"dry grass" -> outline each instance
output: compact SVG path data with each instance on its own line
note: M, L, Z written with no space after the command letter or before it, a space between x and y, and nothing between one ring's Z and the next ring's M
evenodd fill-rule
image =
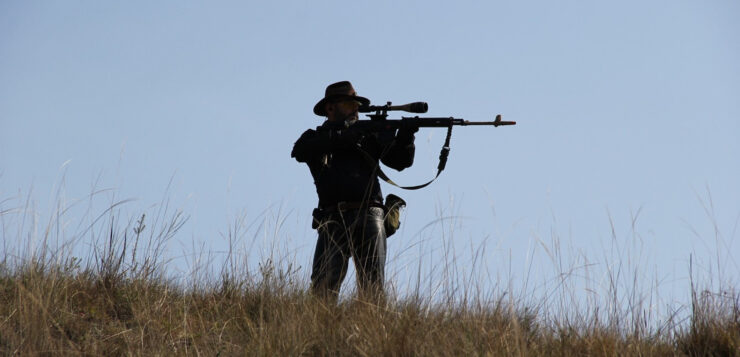
M185 222L180 212L169 216L165 210L158 214L152 227L146 227L143 217L120 227L109 209L109 218L93 236L92 258L83 261L72 256L70 249L51 249L49 228L35 249L28 249L26 256L0 256L0 353L6 355L64 354L69 355L359 355L669 355L715 356L740 355L740 294L732 287L717 293L693 289L689 321L667 321L652 329L626 318L603 321L599 310L574 318L554 316L545 303L526 303L503 295L490 298L466 297L465 302L435 302L425 297L404 297L394 296L368 301L353 297L342 299L338 305L328 304L307 294L306 283L292 270L265 260L256 272L247 271L230 260L224 266L219 279L209 279L197 274L177 280L166 273L167 262L162 258L163 246Z
M261 355L657 355L737 355L740 348L740 312L737 294L718 298L708 295L696 299L691 323L686 327L652 334L626 332L627 328L605 326L596 322L557 326L545 325L535 312L501 301L471 306L441 306L411 300L363 301L349 298L335 307L310 297L299 285L287 278L280 280L266 275L255 281L225 281L211 287L190 291L154 276L144 279L120 275L113 279L99 272L29 263L13 270L4 269L0 278L0 350L3 354L156 355L185 354L209 355L246 353Z

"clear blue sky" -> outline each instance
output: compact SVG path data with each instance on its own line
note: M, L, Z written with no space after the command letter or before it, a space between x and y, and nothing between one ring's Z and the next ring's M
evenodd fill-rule
M740 4L736 1L577 1L337 2L333 1L249 2L47 2L5 1L0 4L0 197L4 209L22 207L31 196L42 231L56 200L54 188L63 184L67 204L83 198L94 188L113 188L117 199L135 198L123 208L131 216L154 208L164 196L191 217L170 247L173 256L191 255L200 249L223 251L228 228L242 212L248 222L266 217L267 227L251 228L244 241L258 237L248 254L261 254L276 244L266 228L280 221L279 235L304 273L309 265L315 239L308 218L317 201L308 168L289 158L292 144L304 130L322 123L310 110L329 83L350 79L359 93L376 103L427 100L430 115L489 121L498 112L518 126L494 128L454 128L449 166L439 180L422 191L405 192L383 185L384 192L401 194L409 203L402 231L389 241L389 275L403 281L406 269L431 271L453 251L462 275L483 271L501 284L531 280L552 282L559 269L544 250L558 240L569 267L592 266L598 286L603 273L623 264L683 295L690 253L702 269L723 270L724 283L736 286L740 277L740 245L737 228L740 211L740 22ZM433 177L444 130L425 129L418 133L416 166L403 172L386 171L401 184L417 184ZM468 263L482 245L478 263ZM5 232L5 244L18 235ZM73 237L78 222L67 227ZM712 218L704 213L711 200Z

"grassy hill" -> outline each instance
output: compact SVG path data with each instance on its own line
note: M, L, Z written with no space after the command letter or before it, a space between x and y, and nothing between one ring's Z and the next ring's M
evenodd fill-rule
M55 265L49 262L29 261L13 268L5 264L0 269L0 353L7 355L63 354L68 355L232 355L245 353L259 355L653 355L740 355L740 297L735 295L723 300L695 299L690 322L654 331L646 331L637 326L608 324L597 319L551 323L542 318L547 312L502 299L491 301L480 300L464 304L436 304L418 299L389 297L383 300L366 301L348 297L335 305L320 301L307 294L304 285L264 265L260 276L247 279L226 279L208 286L187 288L161 278L161 272L150 266L135 270L109 269L104 263L95 268L82 269L73 261Z
M365 300L345 293L337 305L320 300L307 293L307 283L293 269L265 260L253 271L227 263L218 277L182 276L168 272L163 246L185 222L180 213L154 219L156 227L145 227L144 218L120 227L109 209L109 220L95 219L92 224L103 222L101 229L83 231L93 244L89 259L82 260L72 255L67 242L55 235L54 223L36 236L35 247L13 255L4 245L4 256L0 256L0 354L7 355L345 355L655 355L729 356L740 355L740 295L734 286L708 291L692 285L690 306L683 307L687 317L667 316L657 322L642 316L642 306L628 307L629 317L618 309L605 313L606 307L595 305L594 310L570 315L555 307L545 298L529 297L526 301L506 294L474 296L466 293L463 299L434 299L419 292L402 295L390 291L384 299ZM23 229L12 235L3 222L3 243L35 238ZM0 210L0 218L11 213Z

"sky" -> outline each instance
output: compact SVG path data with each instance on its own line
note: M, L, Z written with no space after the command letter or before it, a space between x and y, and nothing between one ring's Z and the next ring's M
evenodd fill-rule
M323 122L311 112L328 84L346 79L375 104L428 101L429 115L489 121L497 114L517 122L516 127L454 127L447 170L427 189L405 192L383 184L383 192L401 195L408 203L400 232L388 240L388 280L403 291L417 275L426 277L429 293L474 280L486 289L547 292L565 285L560 277L573 276L573 290L585 291L623 270L625 285L635 276L650 290L661 290L666 301L686 298L690 274L702 275L715 288L737 288L740 277L739 205L740 109L740 4L735 1L571 1L394 1L356 2L320 1L125 2L5 1L0 4L0 197L6 255L16 243L34 239L45 229L62 207L69 207L61 225L64 235L89 246L83 224L115 202L126 200L116 211L126 223L145 213L152 218L164 204L189 218L168 247L175 269L185 270L203 250L222 260L233 236L252 266L280 246L300 273L307 276L315 240L309 215L317 200L308 167L289 158L292 145L302 132ZM415 185L433 178L445 130L424 128L417 133L416 164L403 172L384 170L401 185Z

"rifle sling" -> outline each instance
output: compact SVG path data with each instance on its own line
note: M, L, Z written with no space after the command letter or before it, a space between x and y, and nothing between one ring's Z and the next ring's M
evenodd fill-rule
M407 190L415 190L423 188L427 186L437 179L445 168L450 149L450 145L452 126L451 124L448 128L445 141L439 156L438 170L434 178L423 184L412 186L400 186L390 179L382 170L379 163L376 163L374 159L369 154L363 150L359 150L370 164L376 167L378 176L386 182L394 186Z

